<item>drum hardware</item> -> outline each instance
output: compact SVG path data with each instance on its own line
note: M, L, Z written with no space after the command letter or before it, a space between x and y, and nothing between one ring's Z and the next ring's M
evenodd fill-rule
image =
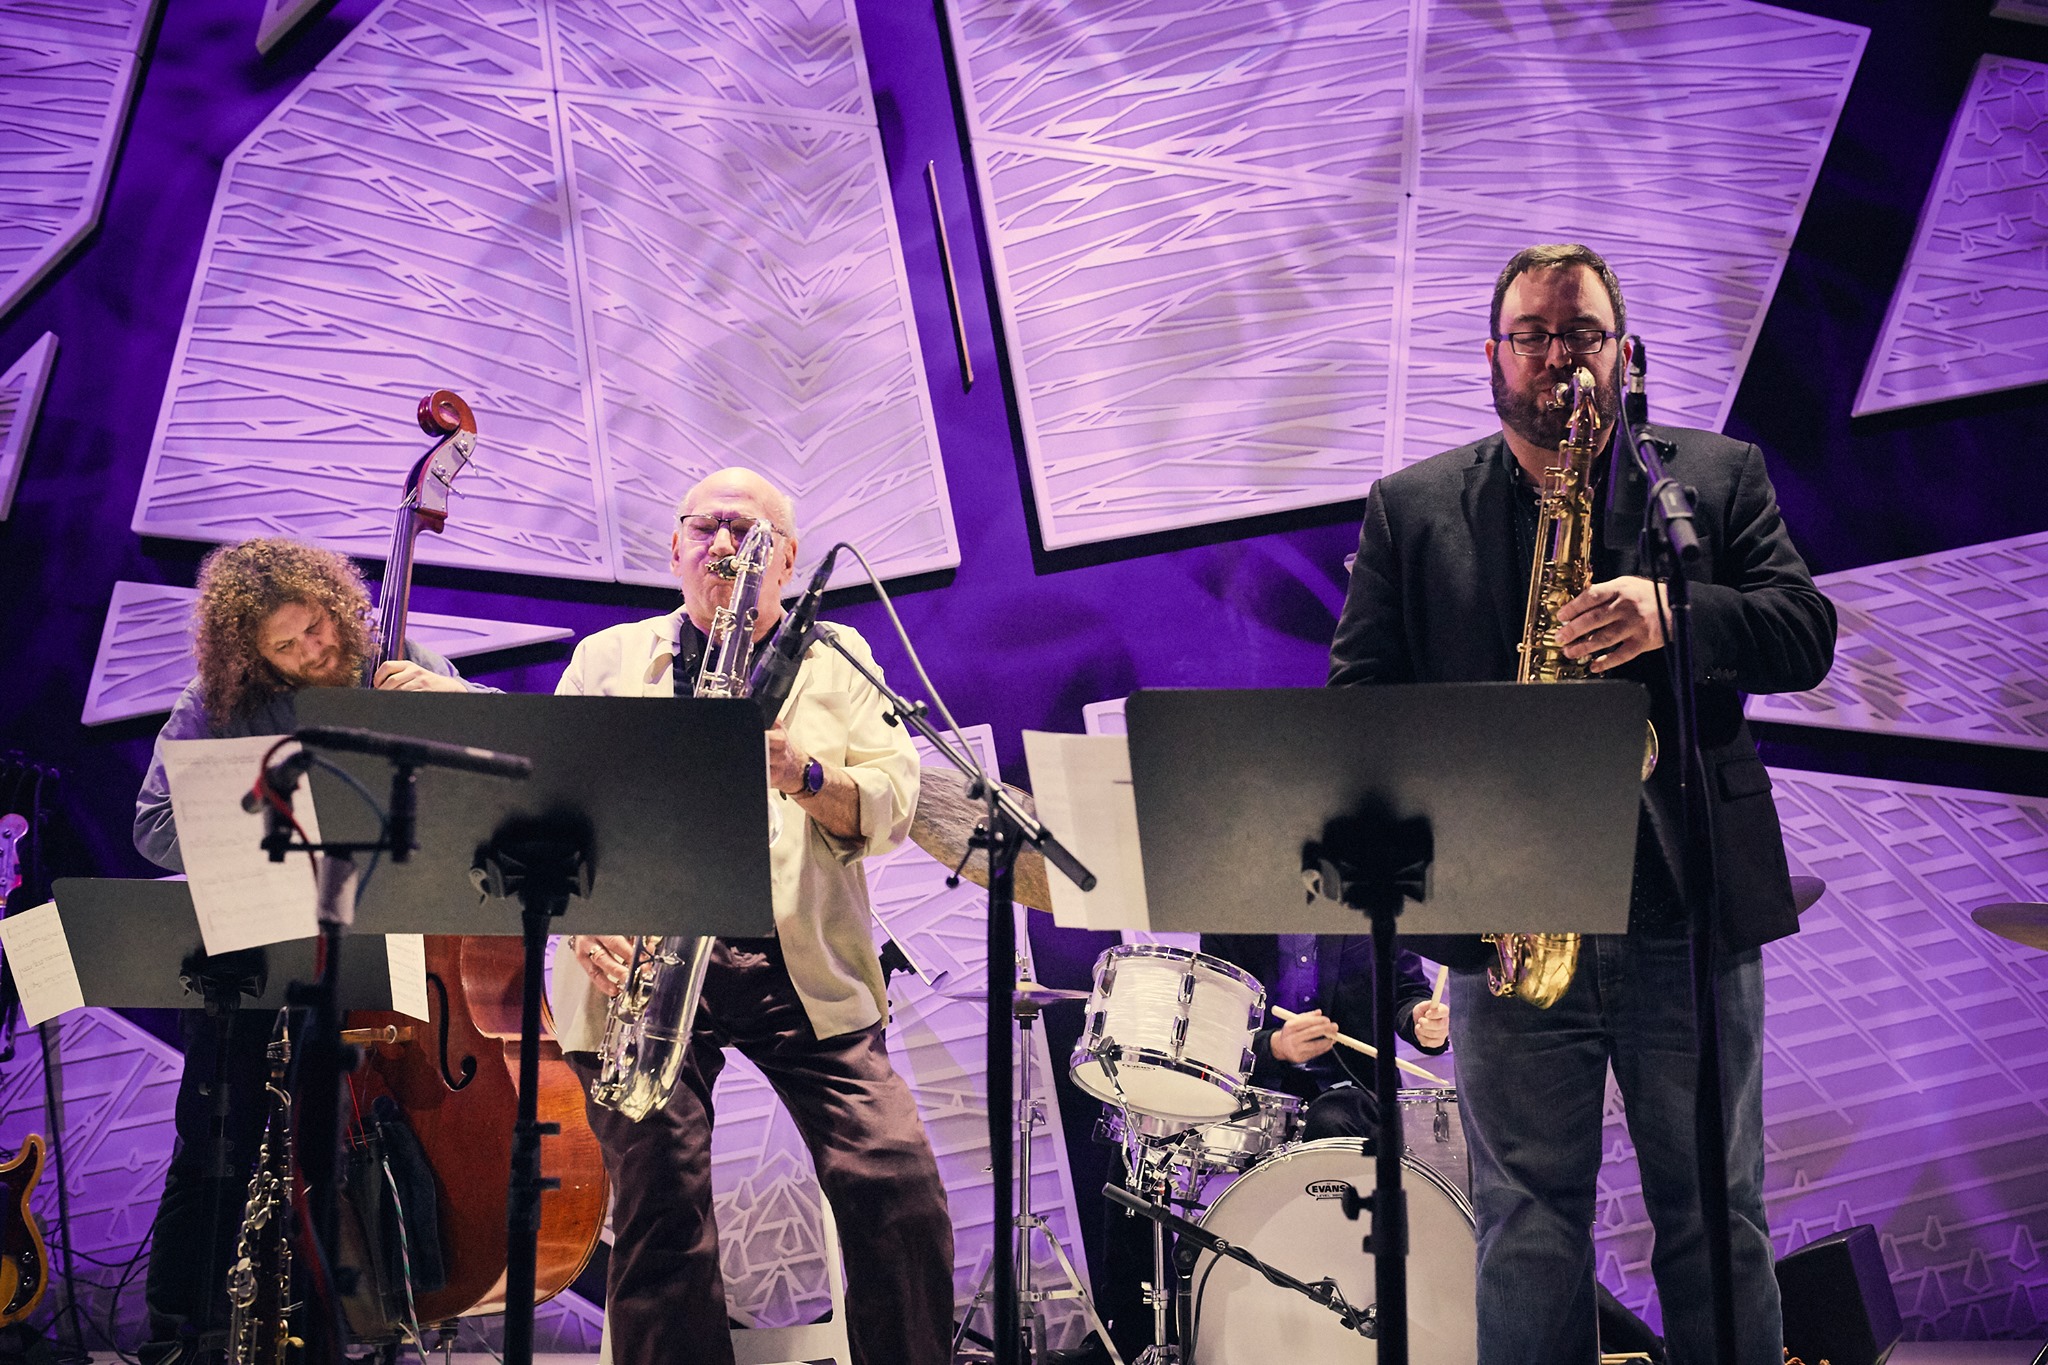
M1014 1220L1017 1316L1022 1336L1021 1359L1031 1363L1046 1355L1046 1321L1040 1305L1054 1299L1078 1299L1086 1319L1108 1351L1114 1365L1124 1365L1086 1288L1053 1229L1032 1207L1033 1133L1046 1119L1045 1107L1032 1093L1032 1030L1044 1005L1086 999L1089 993L1042 986L1028 979L1019 979L1012 996L1012 1015L1019 1032L1018 1045L1023 1067L1022 1084L1017 1102L1019 1196ZM1068 1281L1066 1289L1032 1288L1031 1233L1042 1235ZM977 1309L990 1304L993 1261L981 1278L967 1311L956 1327L952 1348L954 1357L959 1359ZM986 999L985 992L955 998ZM991 1329L998 1319L991 1306Z
M2048 904L2020 902L2006 902L1983 906L1971 911L1971 917L1982 928L2021 945L2048 951Z
M1275 1286L1291 1289L1334 1314L1344 1329L1371 1340L1377 1337L1376 1314L1372 1306L1354 1307L1346 1301L1335 1279L1326 1278L1312 1283L1296 1278L1258 1258L1255 1254L1172 1212L1168 1207L1112 1183L1103 1187L1103 1195L1113 1203L1153 1221L1155 1228L1155 1246L1163 1245L1164 1234L1170 1229L1183 1244L1193 1244L1198 1250L1245 1265ZM1178 1347L1149 1348L1138 1364L1182 1360ZM1356 1144L1347 1140L1334 1141L1355 1151Z
M975 842L988 812L986 796L971 796L952 770L934 764L922 771L918 801L909 835L912 842L952 870L946 885L957 886L962 878L986 889L988 883L987 860L974 861L974 856L984 845ZM1050 912L1052 905L1044 856L1037 848L1026 845L1015 855L1012 899L1018 904ZM1005 783L1003 792L1029 814L1036 814L1030 793Z

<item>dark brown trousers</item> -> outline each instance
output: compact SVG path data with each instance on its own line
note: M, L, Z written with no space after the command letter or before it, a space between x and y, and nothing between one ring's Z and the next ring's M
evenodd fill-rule
M612 1181L614 1239L606 1288L613 1360L620 1365L726 1365L733 1360L713 1209L710 1157L713 1088L724 1061L721 1047L734 1046L764 1073L788 1110L809 1150L838 1225L847 1278L849 1335L856 1365L947 1365L953 1322L953 1237L941 1177L907 1086L888 1061L883 1025L818 1040L772 939L719 944L709 971L689 1062L670 1105L636 1124L595 1104L586 1106ZM586 1090L596 1071L592 1054L574 1054Z

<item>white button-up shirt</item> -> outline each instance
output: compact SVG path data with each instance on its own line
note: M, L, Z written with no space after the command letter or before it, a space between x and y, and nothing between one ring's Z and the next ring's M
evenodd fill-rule
M874 948L863 857L889 852L907 836L918 799L920 769L915 750L903 727L887 724L882 696L830 646L815 641L805 655L779 718L795 748L849 774L859 791L860 837L837 839L812 822L793 797L775 792L770 855L774 919L786 966L817 1036L825 1038L868 1027L886 1015L883 975ZM611 627L581 640L555 691L560 695L675 697L675 669L685 617L681 608L667 616ZM600 1045L608 1001L559 945L550 993L557 1035L566 1051L593 1051ZM880 672L865 641L849 627L833 625L834 636L871 669Z

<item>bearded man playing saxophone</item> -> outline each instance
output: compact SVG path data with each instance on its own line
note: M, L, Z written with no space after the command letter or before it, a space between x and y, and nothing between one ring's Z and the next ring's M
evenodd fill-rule
M728 1365L733 1360L713 1212L710 1163L712 1095L726 1046L736 1047L764 1072L798 1126L835 1214L845 1251L849 1336L855 1360L873 1365L944 1365L951 1353L953 1243L943 1184L908 1088L889 1063L884 1037L887 1009L861 859L896 847L908 833L919 789L919 763L905 731L886 722L882 695L828 645L810 643L769 742L769 780L781 818L770 848L775 935L758 941L720 940L712 957L683 1076L668 1104L636 1122L594 1102L586 1105L615 1192L606 1302L614 1360L623 1365ZM783 615L779 597L794 569L798 542L789 498L751 470L726 468L705 478L682 498L671 548L684 605L667 616L609 628L581 641L557 687L558 695L689 696L714 612L729 602L734 584L714 571L756 523L767 523L776 539L762 583L754 644L765 641ZM554 974L558 1035L587 1090L596 1076L607 1005L626 976L632 943L617 935L564 938ZM875 669L868 647L854 631L835 625L836 638Z
M1585 938L1572 984L1550 1009L1490 993L1485 974L1493 949L1475 938L1452 953L1451 1021L1477 1220L1479 1358L1483 1365L1589 1365L1597 1358L1593 1218L1606 1072L1611 1062L1624 1099L1656 1241L1652 1262L1673 1362L1712 1360L1712 1313L1707 1251L1695 1173L1695 1060L1687 928L1672 869L1679 866L1678 762L1666 759L1645 785L1628 933ZM1619 283L1600 256L1580 245L1528 247L1497 278L1485 347L1501 432L1381 479L1368 495L1358 555L1332 650L1331 685L1514 680L1537 529L1535 493L1566 432L1554 388L1582 365L1594 376L1603 445L1611 446L1627 320ZM1782 1365L1779 1306L1762 1196L1760 945L1798 930L1770 781L1742 717L1741 693L1808 690L1827 674L1837 622L1788 537L1758 448L1711 433L1660 426L1673 476L1697 489L1701 560L1691 569L1702 748L1710 781L1720 916L1714 924L1739 1362ZM1566 655L1650 689L1652 721L1667 741L1676 734L1657 587L1643 575L1634 545L1603 545L1596 515L1592 585L1559 612ZM1605 479L1611 448L1595 462L1596 485Z

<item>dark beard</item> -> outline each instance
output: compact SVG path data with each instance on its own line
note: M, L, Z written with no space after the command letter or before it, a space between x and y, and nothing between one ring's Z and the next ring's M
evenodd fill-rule
M1525 395L1512 390L1506 382L1497 352L1491 363L1491 388L1495 408L1504 428L1528 442L1544 449L1555 450L1566 438L1570 415L1570 406L1548 406L1540 404L1537 395ZM1617 368L1616 384L1602 385L1595 382L1594 403L1603 433L1612 428L1619 401ZM1552 386L1569 376L1569 370L1550 380Z

